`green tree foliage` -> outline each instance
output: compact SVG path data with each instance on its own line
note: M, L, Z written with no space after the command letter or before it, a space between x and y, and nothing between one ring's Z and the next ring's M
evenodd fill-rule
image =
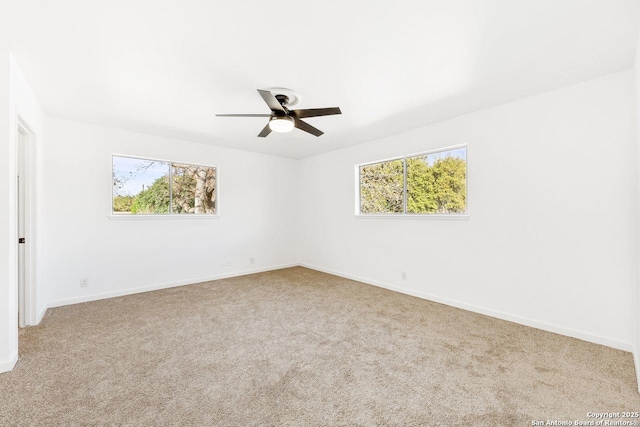
M130 212L134 201L134 196L124 196L116 195L113 199L113 212Z
M426 157L407 158L407 213L461 213L466 211L466 161L456 157L448 157L435 160L432 165L429 165Z
M165 175L157 179L146 189L134 196L124 196L117 193L126 180L118 180L114 171L114 189L113 208L114 212L129 212L133 214L168 214L171 208L173 214L214 214L216 197L216 173L215 168L195 165L171 164L171 178L172 186L170 195L169 188L169 176Z
M438 158L429 163L428 156L406 158L407 170L407 213L462 213L466 211L466 160L453 156ZM361 213L402 213L404 209L404 202L403 198L404 186L403 163L402 159L360 167Z
M164 214L169 213L169 179L166 175L155 180L153 184L148 188L136 195L131 207L131 213L136 214Z
M402 213L404 209L403 202L404 173L402 159L370 165L360 167L361 207L361 213Z
M173 182L172 192L173 202L172 208L174 213L182 213L211 214L215 213L216 185L216 175L215 168L203 166L176 164L172 164Z

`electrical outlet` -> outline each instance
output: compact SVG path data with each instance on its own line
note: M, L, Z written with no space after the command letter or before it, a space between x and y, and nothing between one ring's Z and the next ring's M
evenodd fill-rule
M224 267L230 267L231 265L231 261L227 259L228 260L224 260L221 262L221 266Z
M401 274L401 279L403 280L407 280L408 276L407 277L407 273L406 271L402 271Z
M89 279L87 278L83 278L81 279L80 280L80 287L84 288L89 286Z
M255 264L255 259L254 257L250 257L249 262L251 264Z

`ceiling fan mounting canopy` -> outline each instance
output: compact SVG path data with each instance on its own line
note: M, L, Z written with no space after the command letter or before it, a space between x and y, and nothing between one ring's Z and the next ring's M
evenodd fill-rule
M269 121L258 135L258 137L267 137L272 131L283 133L291 131L294 127L318 137L324 133L302 120L303 118L342 114L339 107L289 110L302 99L297 93L289 89L283 88L272 88L267 90L257 90L271 110L271 114L216 114L216 116L227 117L269 117Z
M285 101L280 103L288 107L292 107L298 104L302 99L300 95L296 92L292 90L287 88L277 87L267 88L266 90L272 93L278 101L284 100Z

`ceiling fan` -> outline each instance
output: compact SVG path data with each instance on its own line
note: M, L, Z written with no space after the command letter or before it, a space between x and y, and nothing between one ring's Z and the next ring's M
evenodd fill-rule
M258 135L258 137L266 137L273 131L281 133L290 132L294 127L318 137L323 134L323 132L300 119L304 118L341 114L340 107L290 110L289 108L297 104L301 98L297 93L291 90L283 88L274 88L267 90L257 90L271 110L271 114L215 114L219 117L269 117L269 121Z

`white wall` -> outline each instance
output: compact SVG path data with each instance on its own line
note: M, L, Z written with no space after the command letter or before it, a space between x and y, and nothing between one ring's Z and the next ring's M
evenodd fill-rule
M304 265L476 311L631 351L636 302L636 192L635 173L637 166L633 124L633 73L627 71L524 99L352 147L305 159L300 164L302 234L299 241L301 261ZM470 216L469 220L366 219L354 217L354 165L463 143L468 145L468 199ZM408 280L402 281L400 271L408 271Z
M45 179L43 201L47 208L45 223L49 299L52 306L135 292L142 290L181 284L297 264L296 249L293 245L296 217L291 207L297 204L297 162L293 160L223 148L185 141L56 119L47 119L47 144L45 152ZM122 219L108 219L111 208L111 154L120 154L218 166L220 218ZM80 288L80 278L89 278L89 288ZM249 264L249 257L255 257L255 264ZM226 260L231 266L222 266Z
M43 112L15 61L8 51L0 51L0 172L0 207L0 257L3 261L0 265L0 372L11 370L17 359L18 352L17 315L17 240L16 217L16 145L18 118L38 137L34 139L34 159L36 159L37 147L43 140L42 116ZM35 291L40 307L44 307L44 296ZM34 204L33 227L37 218L36 206ZM32 189L36 190L36 180L31 181ZM36 323L35 314L29 323ZM32 278L35 282L37 272L35 270Z
M0 51L0 243L0 373L12 369L17 359L17 321L15 301L16 300L14 263L15 257L15 250L13 246L14 224L12 217L12 200L15 194L12 177L14 149L11 138L10 117L10 57L8 52Z

